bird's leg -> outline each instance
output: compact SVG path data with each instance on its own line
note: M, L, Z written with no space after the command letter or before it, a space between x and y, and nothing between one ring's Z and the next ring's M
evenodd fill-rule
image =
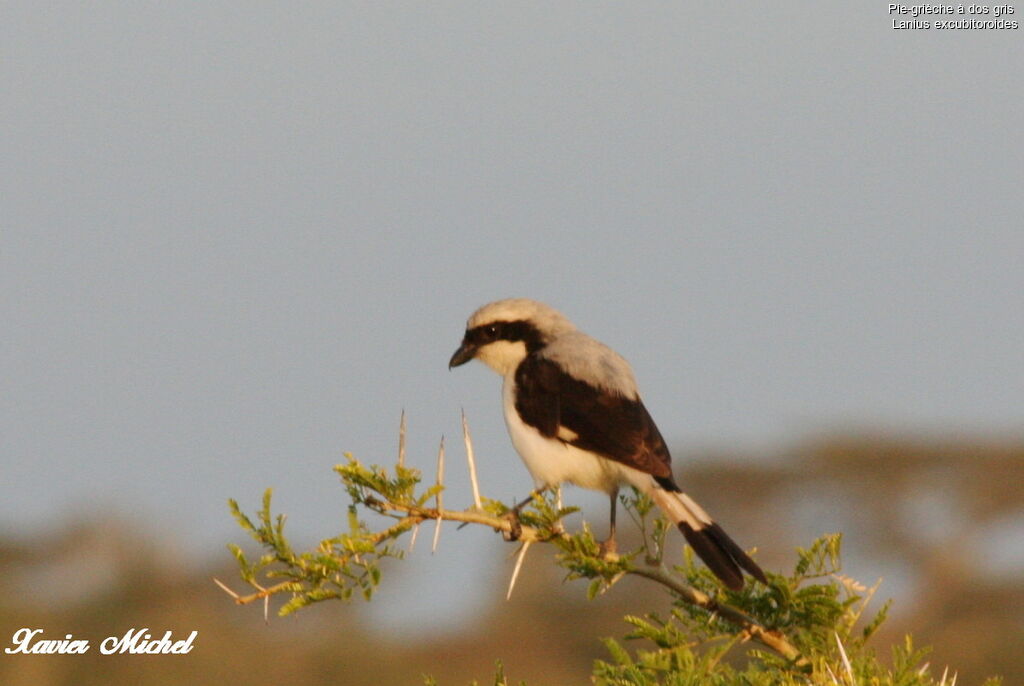
M517 541L521 537L522 531L519 519L519 514L523 507L532 502L533 498L543 493L549 486L544 486L539 488L534 489L529 496L512 507L503 517L509 520L511 526L510 530L504 533L505 540L510 541Z
M562 489L561 485L555 486L556 500L556 510L560 511L563 507L562 494ZM565 532L565 530L561 523L560 519L555 522L553 530L556 534L561 534Z
M616 556L617 550L617 546L615 538L616 534L616 517L618 488L610 494L610 528L608 538L600 544L599 551L601 556L607 558L612 558Z

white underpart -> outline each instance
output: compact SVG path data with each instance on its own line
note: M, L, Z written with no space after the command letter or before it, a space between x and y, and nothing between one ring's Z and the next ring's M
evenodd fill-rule
M552 487L564 483L570 483L583 488L602 491L611 494L621 485L631 485L648 494L655 488L653 480L649 474L566 443L556 438L548 438L522 420L515 408L515 385L514 368L503 376L503 407L506 424L513 444L531 475L537 488Z

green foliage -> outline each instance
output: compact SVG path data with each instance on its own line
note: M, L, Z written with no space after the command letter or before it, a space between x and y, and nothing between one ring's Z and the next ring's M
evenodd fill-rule
M283 580L271 589L273 593L289 592L293 595L278 611L283 616L312 603L332 599L349 599L356 591L369 601L381 578L380 561L386 558L401 558L404 552L393 545L393 541L411 528L411 522L402 521L381 531L371 531L358 516L357 503L365 504L373 499L371 492L384 497L404 498L411 497L412 490L419 482L419 472L399 467L394 478L378 468L367 469L349 457L349 464L336 466L353 501L348 510L348 532L322 540L316 550L296 554L284 534L285 515L271 516L271 489L266 490L255 523L243 513L235 500L229 500L229 507L236 520L266 551L257 561L250 563L239 546L231 544L229 548L238 562L242 579L262 593L268 592L257 580L260 575L270 580ZM434 487L421 500L428 498L441 487Z
M863 614L875 591L839 574L841 537L837 533L817 540L809 549L798 551L799 558L791 576L769 574L769 586L750 583L740 593L721 589L707 570L693 564L692 557L674 570L696 588L718 596L730 606L754 618L773 632L784 634L809 662L802 666L775 653L743 641L746 637L721 615L711 615L675 594L672 611L667 618L653 612L641 617L629 616L624 619L634 628L624 639L654 645L629 652L620 643L606 638L611 659L595 664L594 683L612 685L742 684L746 685L867 684L874 686L924 686L939 684L922 664L924 652L913 650L909 637L905 646L896 646L892 668L883 667L866 643L885 618L890 603L885 603L872 619L863 622Z
M695 564L689 548L681 565L668 566L664 559L665 539L670 526L655 514L651 500L635 493L620 498L642 535L638 548L616 556L602 556L599 544L585 523L577 533L567 533L560 522L576 508L558 508L552 496L537 496L518 518L525 540L548 542L558 548L557 562L566 572L566 580L588 579L588 598L609 591L627 574L646 578L665 587L670 609L666 615L654 612L624 618L631 629L623 639L636 647L630 651L621 641L604 639L610 658L595 663L591 682L606 686L701 685L787 685L953 686L944 674L937 681L924 661L927 651L914 648L910 637L892 649L889 663L880 662L869 642L887 616L888 601L870 617L864 615L878 585L868 588L841 573L840 534L825 535L799 554L791 575L768 574L769 584L749 583L738 593L727 589L702 565ZM423 522L440 518L487 525L508 533L512 528L509 507L497 501L484 500L480 509L454 511L437 509L441 484L422 487L420 471L397 464L393 474L378 466L366 467L347 454L348 463L335 467L351 500L347 532L322 541L315 551L295 553L284 535L284 515L271 516L269 488L254 522L230 500L234 518L265 550L257 562L250 562L239 546L229 546L239 565L242 580L258 591L239 603L281 593L292 594L278 611L282 616L322 599L348 599L357 592L369 601L382 576L381 561L402 556L394 541ZM359 516L360 507L380 516L388 525L373 531ZM503 686L508 683L500 663L493 684ZM266 589L260 578L284 580Z

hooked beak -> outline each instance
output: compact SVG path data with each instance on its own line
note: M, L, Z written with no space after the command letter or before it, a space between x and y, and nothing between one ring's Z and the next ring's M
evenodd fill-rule
M459 366L473 359L478 349L473 345L464 341L459 348L455 352L451 358L449 364L449 369Z

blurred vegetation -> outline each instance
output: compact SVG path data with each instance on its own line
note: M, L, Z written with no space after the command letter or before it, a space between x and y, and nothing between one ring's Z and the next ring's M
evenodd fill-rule
M642 579L626 578L589 603L580 584L560 584L565 572L549 562L542 545L533 550L510 603L503 600L510 567L499 570L492 601L462 633L438 635L426 628L393 636L376 630L362 603L318 603L289 618L264 623L259 602L239 609L209 578L240 582L229 561L201 571L184 567L168 544L116 521L77 522L61 534L0 540L0 632L6 646L13 631L25 626L44 628L51 639L69 632L93 641L143 625L181 637L198 628L197 648L187 656L103 656L95 649L82 656L0 655L1 684L196 683L420 684L428 672L441 684L489 683L499 658L511 683L548 684L588 683L594 668L608 683L664 654L655 648L674 630L661 621L684 621L663 594ZM681 479L728 528L742 530L742 540L761 543L758 559L766 569L791 569L797 561L791 552L800 544L831 530L844 531L848 573L869 582L887 576L877 596L896 599L889 618L872 641L888 667L895 665L887 646L899 648L895 663L925 660L937 678L946 664L959 672L958 684L980 684L988 675L1001 674L1006 685L1024 682L1019 646L1024 644L1024 488L1024 446L861 437L823 440L783 454L739 461L710 455L679 456ZM931 645L930 655L906 657L902 635L913 632L915 645ZM408 574L407 565L390 565L385 575ZM641 637L632 640L601 641L629 632ZM501 542L480 552L502 556Z

